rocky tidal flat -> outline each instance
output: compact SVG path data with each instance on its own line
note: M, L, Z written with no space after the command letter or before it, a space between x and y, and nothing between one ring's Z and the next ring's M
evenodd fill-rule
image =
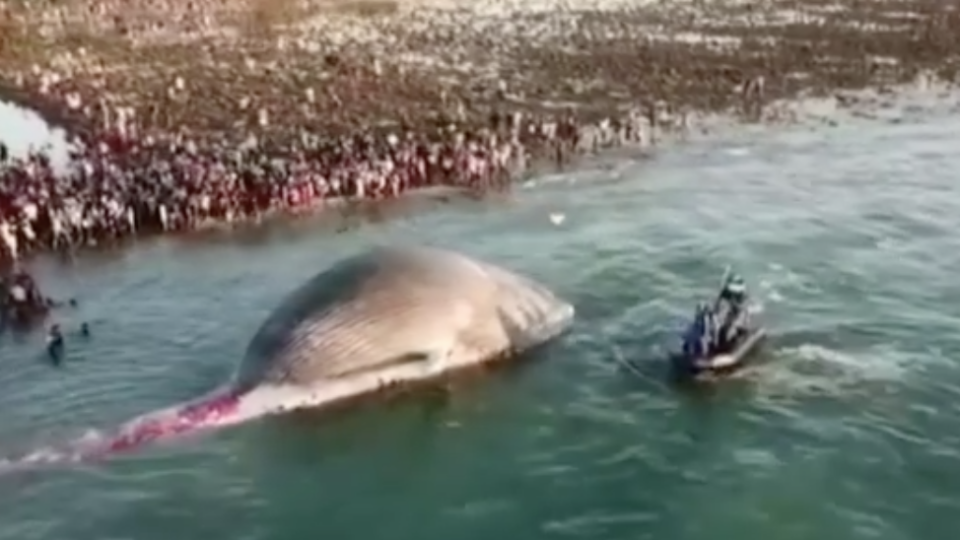
M960 45L958 2L897 0L838 3L813 0L696 2L652 2L544 0L538 2L433 0L387 1L159 1L22 3L8 1L4 7L0 72L6 98L42 111L44 116L78 134L93 133L121 117L135 118L140 135L185 132L196 138L246 140L252 133L260 140L282 142L305 131L340 134L391 126L423 128L437 123L487 124L492 116L520 111L541 114L572 113L589 121L615 115L616 111L642 110L648 119L658 114L717 110L755 113L763 103L808 92L822 93L874 84L890 85L912 79L921 71L932 71L949 80L955 79Z

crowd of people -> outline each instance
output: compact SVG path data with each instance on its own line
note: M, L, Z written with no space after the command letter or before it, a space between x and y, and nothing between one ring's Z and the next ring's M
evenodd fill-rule
M336 138L304 135L293 148L266 148L252 142L244 147L210 146L203 148L184 138L163 141L125 137L113 132L96 143L73 147L67 167L60 171L43 152L14 158L0 145L0 259L17 260L32 252L100 245L135 235L185 231L209 226L262 218L270 214L303 212L330 204L354 200L380 200L398 197L413 189L441 186L473 191L505 188L515 174L527 168L528 160L547 157L561 164L580 143L581 132L572 118L546 121L518 114L505 119L493 118L487 126L470 128L451 124L433 132L367 133ZM607 123L605 138L623 137L624 126Z
M517 114L507 119L493 118L488 126L472 129L450 125L428 136L422 132L378 133L338 138L304 137L300 144L284 152L254 146L203 152L188 140L161 142L116 136L103 138L100 144L73 147L66 168L55 166L46 153L36 152L14 158L0 142L0 268L15 268L0 280L0 328L30 327L46 319L57 302L45 296L18 260L32 253L50 250L67 250L113 242L135 235L172 233L256 219L269 215L304 212L345 201L381 200L399 197L411 189L444 186L476 193L507 188L514 175L529 168L528 160L548 157L554 166L562 166L576 148L585 143L572 115L553 122ZM642 136L639 127L606 122L586 139L594 146L618 144L617 138ZM50 329L49 346L51 358L60 358L63 340L57 325Z
M191 140L180 138L162 141L107 134L97 144L75 143L65 167L56 164L41 150L14 158L0 142L0 268L8 268L32 253L105 245L136 235L173 233L260 219L271 214L296 214L346 202L392 199L416 189L442 186L475 193L507 188L515 176L529 169L531 160L549 161L552 166L562 166L578 148L614 145L644 137L639 113L633 123L607 121L588 131L580 127L571 115L555 118L518 114L507 117L492 116L486 126L446 125L433 131L365 132L359 135L334 137L304 136L292 149L253 144L244 147L200 146ZM0 285L0 326L25 325L44 319L54 303L43 295L22 266Z
M0 262L22 259L32 252L100 245L131 236L179 231L259 219L269 214L298 213L342 201L395 198L413 189L441 186L477 191L502 188L534 160L566 161L575 149L601 145L621 137L643 138L641 122L652 124L655 100L644 101L644 110L620 118L623 108L562 101L542 106L555 80L531 81L532 72L511 68L482 80L439 62L416 62L419 52L484 55L494 44L467 19L442 8L428 16L402 10L381 15L324 10L313 4L276 21L293 4L203 0L191 2L98 0L92 4L44 3L27 7L0 1L0 9L13 30L0 47L0 98L32 108L74 137L68 164L61 168L42 153L13 157L0 148Z
M270 213L303 211L338 200L395 198L412 189L434 186L449 186L473 190L483 190L505 185L523 157L519 134L504 136L490 129L464 132L434 141L415 133L359 136L330 141L319 137L302 140L302 144L285 152L269 152L252 145L246 148L221 148L203 152L186 140L163 142L116 137L104 139L98 146L73 149L68 170L58 171L44 153L33 153L20 159L11 157L0 147L0 257L13 261L32 251L67 249L87 245L96 245L137 234L182 231L210 225L263 217ZM549 131L536 136L554 137Z

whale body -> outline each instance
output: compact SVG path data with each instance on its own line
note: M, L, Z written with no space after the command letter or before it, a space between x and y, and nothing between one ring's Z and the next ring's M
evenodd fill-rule
M198 399L138 417L100 440L78 442L70 452L45 452L33 457L37 461L78 460L109 455L174 435L240 423L258 417L305 408L322 407L398 385L429 380L463 368L511 357L562 334L572 323L575 308L535 280L455 252L428 247L379 248L347 258L321 272L286 297L262 325L251 340L235 377L227 384Z
M517 353L548 340L566 329L573 317L573 307L533 280L450 251L421 247L417 248L382 248L344 260L318 275L289 295L266 321L251 340L235 382L239 390L277 386L315 391L333 398L365 390L375 380L385 384L417 379Z

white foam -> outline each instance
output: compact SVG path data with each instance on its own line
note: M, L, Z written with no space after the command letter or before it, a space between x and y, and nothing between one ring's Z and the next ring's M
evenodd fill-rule
M731 148L726 150L726 153L731 156L740 157L746 156L750 155L751 151L748 147L738 147L736 148Z
M13 157L24 159L30 151L46 150L54 166L65 169L70 148L63 130L52 130L37 113L0 101L0 142L5 144Z
M909 366L915 362L909 356L890 348L880 348L861 351L842 351L815 344L804 344L775 351L771 359L746 372L745 376L754 381L760 394L769 397L812 395L852 396L862 392L872 393L886 383L903 380L909 373Z

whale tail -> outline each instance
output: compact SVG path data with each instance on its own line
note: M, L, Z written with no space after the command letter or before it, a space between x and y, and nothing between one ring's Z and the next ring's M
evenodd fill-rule
M137 416L110 431L91 431L62 445L53 445L40 448L15 458L0 458L0 474L82 463L95 463L140 449L150 444L223 428L271 415L314 406L327 402L331 397L325 392L307 391L301 388L269 385L241 390L235 383L219 388L199 398Z
M16 458L0 459L0 473L87 462L93 462L140 448L150 443L186 435L231 424L239 411L240 395L231 389L223 387L201 398L138 416L111 431L92 431L63 445L43 447Z

